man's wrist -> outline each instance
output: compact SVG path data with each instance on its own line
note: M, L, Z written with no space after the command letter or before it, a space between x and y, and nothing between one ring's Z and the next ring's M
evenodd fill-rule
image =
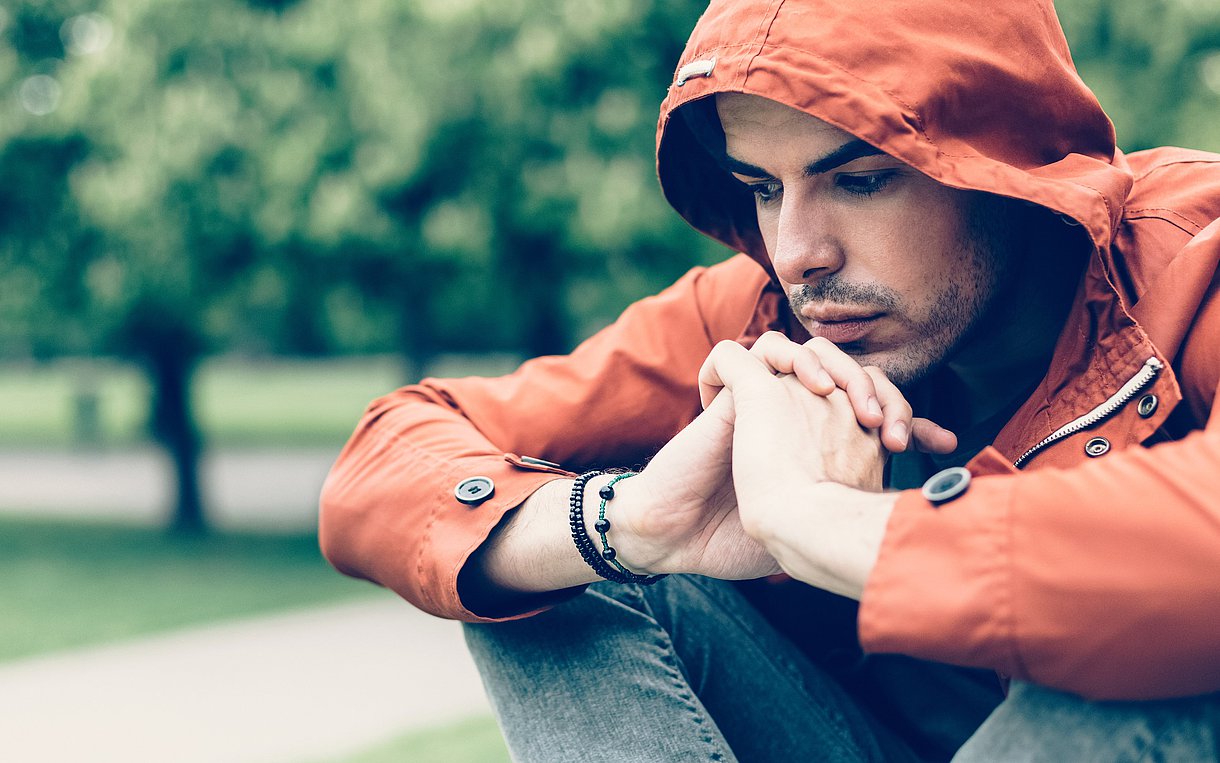
M662 574L658 567L665 555L662 551L639 532L638 518L648 494L640 474L618 480L613 484L613 497L606 501L605 518L609 525L606 531L606 542L615 551L615 559L628 570L639 575ZM601 501L600 490L622 475L606 474L592 478L586 486L584 500L584 518L586 531L600 554L605 549L597 526Z
M596 581L597 577L583 562L575 551L566 523L568 501L573 483L571 479L559 478L545 483L529 496L494 529L486 540L470 557L467 578L486 597L498 600L513 596L536 594L565 589ZM498 603L484 607L494 606L497 610L502 607Z
M832 482L818 482L803 495L806 503L788 514L788 522L770 525L764 537L758 538L790 575L814 586L858 600L876 563L890 515L900 493L867 491Z

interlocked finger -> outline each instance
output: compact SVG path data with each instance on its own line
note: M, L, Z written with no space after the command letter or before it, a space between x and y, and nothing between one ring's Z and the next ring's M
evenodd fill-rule
M705 409L726 385L725 373L734 373L739 383L748 378L753 383L765 383L767 376L794 375L804 388L817 395L826 396L841 388L845 392L860 425L866 428L880 430L882 442L890 452L903 452L913 445L924 452L949 453L956 449L956 436L928 420L913 418L913 410L900 389L876 366L863 366L833 343L820 336L800 345L777 332L767 332L761 336L748 351L737 342L723 341L713 349L699 374L699 390L702 405ZM754 365L739 365L753 360Z
M836 387L835 380L824 370L817 354L803 345L793 342L782 334L772 331L762 335L747 353L771 374L791 374L796 376L806 388L815 393L824 396L830 394ZM724 385L706 363L699 376L699 389L702 406L706 409ZM732 350L726 348L723 352Z
M863 366L862 371L867 374L872 382L874 391L883 411L883 422L881 426L882 443L892 452L901 452L906 450L910 442L913 414L912 408L902 393L877 366Z
M705 410L710 406L712 401L723 388L769 382L773 382L776 372L765 365L737 342L725 340L714 346L700 370L698 378L702 404Z
M884 409L887 401L881 399L874 378L853 358L827 339L820 337L815 337L803 345L816 354L822 366L834 381L836 386L846 392L860 424L868 428L877 428L887 421Z

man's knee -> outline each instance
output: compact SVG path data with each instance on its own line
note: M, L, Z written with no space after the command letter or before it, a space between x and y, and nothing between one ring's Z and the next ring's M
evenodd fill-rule
M544 663L554 663L557 667L566 661L592 658L594 652L612 652L643 643L653 643L662 649L683 651L684 645L673 643L673 633L680 631L698 647L705 635L724 630L726 617L738 622L749 619L750 606L729 582L695 576L672 575L649 586L625 585L607 582L595 583L579 596L534 616L505 622L463 624L467 646L481 670L504 671L508 663L520 662L537 666Z
M575 646L603 639L611 632L640 627L652 619L646 593L637 586L604 582L593 584L579 596L530 617L495 623L464 623L463 628L467 643L477 662L486 657L501 659L524 652L542 657L568 645ZM665 587L668 579L664 579L656 585Z
M1077 761L1140 761L1149 759L1195 761L1201 762L1218 760L1216 723L1220 699L1216 696L1158 702L1091 702L1077 696L1025 683L1014 683L1009 696L954 758L955 762L1072 760Z

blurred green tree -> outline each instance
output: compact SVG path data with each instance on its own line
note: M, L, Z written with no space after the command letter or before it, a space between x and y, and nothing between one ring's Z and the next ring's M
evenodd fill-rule
M653 114L698 4L578 3L558 9L548 4L341 2L256 3L117 0L98 4L64 1L14 4L6 19L3 77L17 107L0 155L0 184L13 197L0 224L6 292L0 310L15 319L0 336L4 356L111 352L142 360L151 380L150 430L175 458L179 489L175 526L191 532L204 527L197 472L202 441L191 408L191 378L198 359L213 351L313 353L397 350L421 371L440 349L560 352L619 306L708 256L713 249L665 212L649 170ZM589 288L608 278L611 298Z
M1220 3L1210 0L1059 0L1056 5L1083 80L1090 85L1116 124L1120 145L1128 152L1163 145L1178 145L1220 151Z
M612 318L627 302L658 289L690 266L725 256L716 246L691 232L660 198L651 162L656 112L685 38L704 5L700 0L359 0L16 0L0 7L0 76L8 117L0 122L0 358L110 353L140 359L153 382L149 429L174 457L180 485L175 526L194 531L204 527L197 472L202 440L191 411L191 379L198 360L213 352L310 354L390 351L405 354L418 377L441 350L559 353ZM1121 144L1131 149L1172 142L1220 150L1220 9L1210 0L1060 0L1059 9L1082 71L1116 119Z

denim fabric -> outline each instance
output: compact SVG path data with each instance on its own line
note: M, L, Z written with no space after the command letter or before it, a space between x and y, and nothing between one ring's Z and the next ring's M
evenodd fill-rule
M531 618L503 623L465 625L465 635L514 760L524 763L731 761L767 763L785 761L918 761L910 746L873 717L844 688L782 636L728 582L678 574L649 587L594 584L580 597ZM1073 696L1019 683L953 760L965 763L1000 761L1217 761L1214 727L1218 706L1214 698L1161 703L1090 703Z
M1071 761L1075 763L1151 763L1155 761L1190 763L1206 763L1220 759L1216 733L1220 700L1217 696L1158 702L1088 702L1076 696L1029 684L1014 683L1007 699L960 750L953 763Z
M838 685L781 637L729 583L685 574L645 587L596 584L580 597L534 617L503 623L466 625L466 639L516 762L605 761L652 763L675 761L915 761L907 749L861 711Z

